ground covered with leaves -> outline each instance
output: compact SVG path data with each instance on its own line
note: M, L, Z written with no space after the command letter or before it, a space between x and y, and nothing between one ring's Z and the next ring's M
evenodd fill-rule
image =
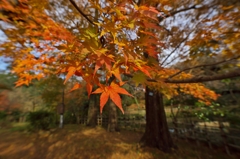
M173 150L172 154L166 154L156 149L148 148L139 148L138 143L142 135L141 133L126 131L111 133L102 128L91 128L74 125L69 125L62 129L57 129L50 131L41 131L32 133L10 129L0 129L0 159L152 159L156 158L167 159L215 159L230 159L228 158L236 159L240 156L235 155L229 156L221 149L217 149L211 150L206 147L183 141L178 141L178 150Z

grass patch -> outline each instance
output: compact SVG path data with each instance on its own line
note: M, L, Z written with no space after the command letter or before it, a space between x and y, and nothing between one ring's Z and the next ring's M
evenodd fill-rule
M29 123L28 122L24 122L22 123L12 123L12 125L10 129L12 131L23 131L21 132L25 131L29 131Z

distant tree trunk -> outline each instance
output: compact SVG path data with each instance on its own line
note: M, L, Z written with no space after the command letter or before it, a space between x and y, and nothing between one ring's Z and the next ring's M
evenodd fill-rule
M90 97L89 104L88 113L87 126L95 127L97 124L97 109L98 111L97 107L99 106L98 95L91 95Z
M112 132L119 131L119 129L117 123L117 108L115 104L110 100L109 101L109 106L108 104L109 108L108 113L109 114L108 119L108 128L107 128L109 132Z
M58 107L58 113L60 114L59 123L59 128L63 128L63 124L64 120L63 122L64 118L63 120L64 108L65 107L64 103L59 103L57 107Z
M32 101L32 107L33 105L32 109L33 108L32 110L34 113L36 105L35 101Z
M64 99L65 97L65 92L64 94L65 89L63 87L62 94L62 103L59 105L60 109L59 111L60 115L60 119L58 120L60 120L59 124L59 128L63 128L64 118L63 117L65 109Z
M80 124L80 115L76 115L76 123L79 124Z
M76 124L80 124L80 117L78 111L79 113L78 109L73 106L71 106L70 109L72 113L76 120Z
M169 153L174 146L168 127L163 102L163 95L156 91L154 91L150 90L147 86L145 94L146 99L145 107L146 105L146 127L145 132L143 136L140 141L141 145L144 146L152 147L157 148L165 152Z

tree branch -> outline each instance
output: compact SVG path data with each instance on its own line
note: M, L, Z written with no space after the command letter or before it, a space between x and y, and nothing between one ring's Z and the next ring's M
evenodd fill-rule
M88 18L86 14L80 9L74 1L75 0L69 0L71 3L83 17L90 23L94 25L97 25L95 24L94 23L94 22Z
M221 64L227 62L240 58L240 54L239 56L233 57L235 58L227 59L214 63L208 64L198 65L194 67L188 68L181 70L178 72L170 76L168 79L172 78L176 76L185 71L198 68L203 67L207 67Z
M240 77L240 69L237 69L237 70L226 73L219 74L212 76L207 76L195 77L187 79L176 80L166 79L165 82L168 83L197 83L211 81L220 80L229 78Z
M175 11L173 11L168 14L166 14L162 16L158 17L159 22L160 22L165 19L169 17L171 17L178 13L186 11L193 9L200 9L195 7L197 6L195 5L192 6L187 8L185 8ZM160 9L159 12L161 12Z
M196 5L192 5L191 7L185 8L170 12L169 14L158 17L159 21L160 22L165 19L169 17L171 17L179 13L187 11L194 9L201 9L207 6L196 7ZM215 5L217 4L213 3L212 5L206 7L210 8L214 6ZM161 10L158 11L161 12Z
M181 45L182 44L187 40L190 35L194 30L192 30L185 38L181 40L178 44L167 56L163 61L163 63L162 61L160 65L163 66L164 64L171 55L178 49Z
M185 8L175 11L172 12L168 15L166 17L172 16L181 12L182 12L194 9L199 9L201 8L196 8L196 5L194 5L188 8Z
M236 70L226 73L219 74L212 76L206 76L194 77L186 79L163 79L164 82L167 83L179 84L184 83L198 83L212 81L226 79L231 78L240 77L240 69L236 69ZM149 79L145 79L149 82L158 82L157 80L148 78ZM123 74L128 77L132 78L134 76L131 74L125 74L127 73Z

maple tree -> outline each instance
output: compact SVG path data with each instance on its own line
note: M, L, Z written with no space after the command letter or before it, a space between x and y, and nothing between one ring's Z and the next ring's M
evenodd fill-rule
M49 106L50 108L51 109L56 108L59 103L61 103L62 93L63 90L65 86L63 85L63 81L62 79L55 76L49 76L49 77L42 80L37 84L38 89L41 90L40 95L43 100L48 108Z
M16 26L16 30L13 28L5 29L5 32L8 36L9 42L2 44L3 50L3 55L13 58L13 72L19 75L19 79L16 83L16 87L24 84L28 85L33 79L39 79L51 73L66 73L65 83L74 75L82 77L87 83L88 94L90 95L94 84L98 85L102 91L94 91L102 94L100 108L104 106L109 96L117 106L121 109L121 102L118 93L130 94L120 88L124 83L121 78L121 74L130 74L137 72L136 76L142 73L141 78L146 78L145 75L150 78L161 81L165 78L160 77L156 78L159 74L159 70L163 69L157 64L157 48L164 45L150 29L161 31L161 27L156 25L159 12L155 8L144 5L140 6L130 1L124 1L116 5L109 1L109 5L101 9L98 3L91 2L93 8L97 8L99 13L98 19L104 19L96 22L86 19L93 25L88 25L87 29L83 28L77 28L82 37L77 37L66 28L51 19L48 15L44 14L44 8L48 6L44 2L41 7L34 5L35 1L28 2L26 1L19 1L20 4L15 8L7 1L2 1L2 8L10 12L7 18L1 17L8 23L10 18L14 18L14 23L9 23ZM97 73L99 69L104 73L106 84L101 84L98 77L102 74ZM129 34L135 34L139 36L134 38L125 36ZM148 59L144 58L143 52L148 54L152 58ZM80 87L79 83L76 83L72 90L76 89ZM114 76L115 78L109 86L109 79ZM69 1L80 11L75 2ZM12 34L18 30L23 34ZM33 50L38 52L39 56L34 55ZM104 15L109 13L110 18ZM14 46L17 42L20 46ZM113 85L115 89L110 89ZM115 5L114 9L110 8ZM12 43L15 39L16 43ZM153 76L150 74L157 74ZM132 79L138 79L138 77Z
M147 86L147 96L153 93L154 101L163 94L170 98L181 92L192 95L207 104L216 99L218 95L197 82L215 80L240 76L239 65L239 22L239 2L209 1L202 0L194 1L189 0L184 2L179 1L153 0L141 0L105 1L93 0L85 1L63 0L58 2L50 0L39 4L38 0L18 0L14 1L2 0L0 4L0 19L5 22L1 27L7 37L6 41L1 44L0 55L12 58L13 72L20 76L15 86L27 85L34 79L40 79L52 74L66 74L65 83L73 76L81 77L86 83L86 88L89 96L97 93L101 94L100 99L101 112L109 98L123 111L119 94L131 95L121 87L127 82L122 80L122 76L130 76L135 83ZM223 71L213 76L203 76L199 74L190 74L193 69L218 65L222 68L232 68ZM223 60L203 64L201 59L202 55L209 58L221 57ZM191 67L171 69L177 60L186 64L191 63ZM71 90L72 91L81 87L80 83L76 83ZM156 107L149 108L146 103L146 110L155 109ZM98 89L92 90L94 85L98 85ZM163 151L169 151L172 144ZM163 120L165 114L161 114L162 119ZM157 145L158 149L164 145ZM147 145L156 146L156 143ZM182 22L183 18L186 23Z

